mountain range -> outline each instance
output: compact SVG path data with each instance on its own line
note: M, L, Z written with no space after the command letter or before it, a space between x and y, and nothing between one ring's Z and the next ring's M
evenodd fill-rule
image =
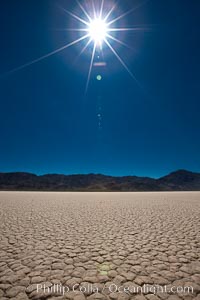
M30 173L20 172L4 173L0 173L0 190L19 191L128 191L200 191L200 173L196 173L184 170L178 170L158 179L146 177L129 176L117 177L98 174L76 175L65 175L55 174L37 175Z

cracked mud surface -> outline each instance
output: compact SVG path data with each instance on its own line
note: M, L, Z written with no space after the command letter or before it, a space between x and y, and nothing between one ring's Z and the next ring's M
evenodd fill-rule
M200 299L200 238L199 234L200 228L199 220L200 214L200 192L152 193L61 193L17 192L0 192L0 300L13 299L17 300L40 299L74 299L78 300L91 299L117 299L156 300L160 299L179 300ZM193 286L193 293L186 294L182 292L173 294L169 292L152 294L147 292L143 294L136 294L132 292L115 293L105 287L114 284L122 287L151 285L182 286ZM38 284L48 287L59 284L69 287L70 291L63 296L57 292L45 293L41 290L37 291ZM93 285L99 288L98 294L87 288L87 292L80 292L80 287ZM73 292L72 288L75 284L77 288Z

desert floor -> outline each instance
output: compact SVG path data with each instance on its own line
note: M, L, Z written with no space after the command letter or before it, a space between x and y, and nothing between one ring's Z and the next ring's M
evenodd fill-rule
M19 300L32 299L126 299L146 300L167 299L173 300L184 299L200 299L200 238L199 234L200 200L200 192L122 193L64 193L30 192L0 192L0 300L11 299ZM156 290L155 295L148 291L140 293L135 292L137 287L145 287L154 285L165 286L165 290ZM187 293L184 287L193 286L193 292ZM172 286L180 288L179 292L169 290ZM64 287L68 290L62 295Z

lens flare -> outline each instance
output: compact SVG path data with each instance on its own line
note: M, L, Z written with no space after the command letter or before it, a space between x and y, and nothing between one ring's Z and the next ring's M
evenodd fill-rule
M101 81L102 77L101 75L97 75L96 79L99 81Z

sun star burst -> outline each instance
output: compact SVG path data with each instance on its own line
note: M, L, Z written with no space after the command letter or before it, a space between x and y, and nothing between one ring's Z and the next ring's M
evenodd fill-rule
M90 5L85 8L78 0L77 2L82 13L83 13L84 17L82 17L67 10L63 9L66 12L80 23L80 28L75 29L71 28L66 30L74 31L83 32L82 39L88 39L80 54L82 54L93 42L93 46L91 54L91 59L88 74L86 87L86 91L87 91L90 80L92 69L97 48L101 50L103 47L107 47L114 55L121 64L133 79L140 85L133 74L115 48L111 42L114 42L124 46L130 47L120 39L121 33L127 31L140 31L145 29L141 26L127 27L114 27L115 23L129 14L149 0L146 0L139 5L120 15L116 17L113 17L113 13L117 6L115 2L108 11L104 10L105 0L101 0L100 8L95 7L95 3L97 3L97 0L91 0ZM74 43L79 42L79 40L75 40Z
M75 32L79 32L81 36L67 44L44 55L20 66L4 74L4 76L23 69L35 63L37 63L47 58L81 42L86 41L80 53L81 54L93 43L92 49L89 69L87 79L86 87L86 91L87 91L90 80L93 65L95 56L96 50L100 51L103 47L107 47L114 55L125 69L138 84L138 82L133 74L128 67L111 42L114 42L127 47L127 45L120 38L121 32L128 31L140 31L146 29L140 26L128 27L115 27L114 24L118 21L126 16L148 1L149 0L145 0L141 4L120 15L116 17L116 11L114 15L113 13L117 7L116 3L112 5L109 10L105 9L105 0L99 0L100 6L98 9L96 6L97 0L89 0L89 5L85 6L77 0L78 5L80 10L80 15L76 14L62 7L61 9L70 16L74 19L79 22L80 26L77 28L68 28L64 30Z

